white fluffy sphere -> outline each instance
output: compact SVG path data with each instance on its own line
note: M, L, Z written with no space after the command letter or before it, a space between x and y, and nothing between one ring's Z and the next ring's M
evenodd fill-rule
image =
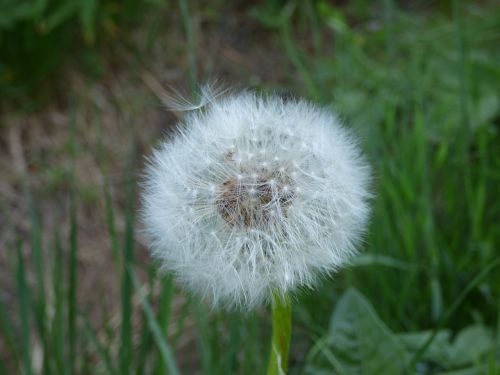
M173 138L160 146L149 160L146 174L142 214L152 253L164 269L170 271L189 289L218 304L249 309L266 300L274 293L282 295L301 286L311 286L320 274L334 272L355 254L357 245L366 226L369 214L369 180L370 172L351 133L341 126L336 116L329 111L301 100L287 101L275 96L263 97L247 92L210 100L202 109L189 113Z

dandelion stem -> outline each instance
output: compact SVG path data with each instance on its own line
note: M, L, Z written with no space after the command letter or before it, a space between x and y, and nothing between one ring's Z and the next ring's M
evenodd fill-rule
M291 304L289 296L285 295L284 297L273 294L272 315L272 343L267 375L274 375L285 374L287 370L291 332L292 328L291 321Z

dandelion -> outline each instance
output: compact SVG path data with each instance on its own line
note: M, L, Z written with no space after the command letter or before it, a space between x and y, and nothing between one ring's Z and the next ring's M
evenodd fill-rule
M361 156L356 140L350 132L341 126L336 114L302 100L285 100L276 96L261 96L247 91L216 98L206 91L203 100L204 106L188 113L172 139L161 144L149 160L145 181L143 219L153 255L164 269L173 273L187 288L218 305L251 309L266 301L287 306L289 293L301 287L312 287L320 275L329 274L337 270L353 256L365 229L369 213L369 167Z

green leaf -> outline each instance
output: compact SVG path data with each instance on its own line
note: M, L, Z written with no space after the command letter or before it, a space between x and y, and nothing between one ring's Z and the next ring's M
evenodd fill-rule
M436 362L444 369L451 370L480 363L480 359L485 357L494 347L494 341L492 331L486 327L479 325L472 325L460 331L452 344L451 339L451 332L448 330L442 330L438 332L423 356L420 360ZM428 338L432 335L433 331L424 331L420 332L405 333L397 335L399 339L409 352L415 352L427 342ZM476 365L470 368L462 369L457 372L450 372L450 374L466 374L474 374L479 373Z
M493 349L494 343L493 336L491 330L481 325L472 325L462 330L457 336L450 348L450 361L452 365L457 366L474 363L481 357L483 356Z
M449 349L451 334L450 330L443 330L438 332L422 359L431 361L442 364L449 362ZM415 352L426 343L430 336L432 335L433 331L422 331L420 332L411 332L398 334L397 337L409 352Z
M474 113L474 118L476 125L481 125L493 121L498 114L500 106L499 96L496 91L490 90L482 90L485 91L480 97L476 105Z
M342 368L342 373L349 374L384 374L389 375L407 373L408 358L404 348L384 323L380 319L367 299L355 289L351 288L342 296L333 314L330 322L329 339L333 353Z
M486 369L478 367L470 367L472 368L468 368L451 371L443 372L439 373L439 375L483 375L487 373L485 371Z

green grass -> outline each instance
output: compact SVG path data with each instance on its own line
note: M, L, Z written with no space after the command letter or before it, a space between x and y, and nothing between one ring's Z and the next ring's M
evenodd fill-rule
M375 6L365 1L353 1L337 9L325 1L305 2L290 0L247 5L244 14L265 29L289 61L287 85L298 94L337 110L344 121L358 133L374 170L374 212L362 254L347 270L322 281L317 290L299 292L294 299L293 333L289 370L291 374L342 373L392 373L449 374L500 374L500 139L500 64L500 9L492 2L415 2L408 10L389 0ZM68 112L70 168L65 175L69 187L66 204L70 233L61 233L57 227L45 233L38 192L28 191L30 232L10 244L9 262L16 298L12 307L0 299L0 373L34 373L161 374L165 373L244 374L265 373L269 349L271 315L265 308L250 314L214 311L178 287L172 278L158 275L154 267L137 257L136 224L138 159L137 134L132 132L123 207L116 207L109 177L111 167L101 147L98 154L103 183L101 192L106 214L102 226L107 229L114 270L119 275L118 322L96 294L94 303L102 305L102 325L98 327L87 312L78 305L78 233L79 187L75 178L76 159L81 152L89 152L76 136L75 103L71 101ZM186 78L192 88L202 74L196 60L203 56L192 25L193 18L214 10L180 0L176 5L182 21L176 26L185 34ZM385 367L387 353L395 353L391 367ZM123 208L124 230L116 228ZM386 353L375 355L383 342ZM272 82L261 89L273 89Z

